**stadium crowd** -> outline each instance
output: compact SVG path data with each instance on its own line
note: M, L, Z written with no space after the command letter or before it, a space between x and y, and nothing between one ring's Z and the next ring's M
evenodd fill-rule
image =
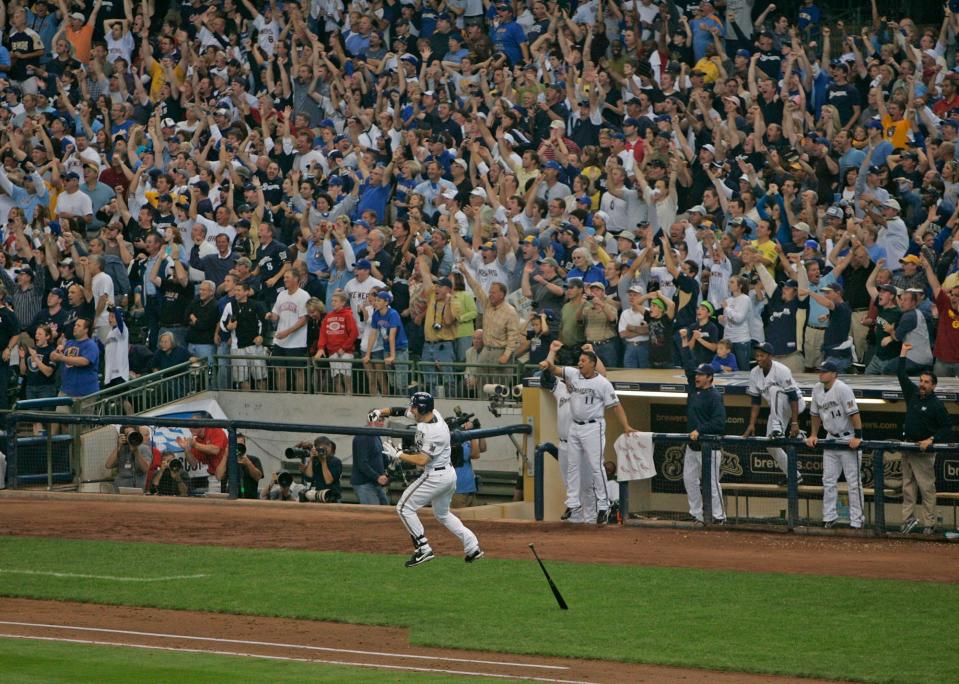
M797 372L827 360L846 370L894 375L902 343L907 343L909 371L933 367L941 377L959 372L959 261L954 243L959 193L959 78L954 65L958 8L949 2L937 27L880 16L873 1L871 21L854 32L807 0L793 14L746 0L692 3L661 0L487 3L479 0L252 2L60 1L27 3L1 2L0 91L0 285L0 389L20 375L20 397L83 396L141 373L219 354L243 357L217 369L217 381L257 389L268 379L262 357L328 359L341 390L353 391L349 358L366 365L371 392L405 391L411 358L436 365L425 389L435 390L453 361L501 365L544 360L554 339L562 343L558 361L569 364L587 342L607 367L680 367L683 347L719 372L748 369L753 343L769 342L776 358ZM276 376L278 390L303 381L295 372Z

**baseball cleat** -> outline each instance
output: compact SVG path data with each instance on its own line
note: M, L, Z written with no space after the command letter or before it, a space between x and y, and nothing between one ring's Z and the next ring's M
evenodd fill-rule
M484 556L484 552L479 547L476 550L466 555L464 559L466 563L472 563L478 560Z
M825 521L823 522L823 526L825 529L829 529L833 528L837 526L837 520L828 520L830 521Z
M908 534L914 530L918 525L918 520L914 518L910 518L905 521L899 531L903 534Z
M561 516L560 520L564 521L568 520L571 516L573 512L572 508L567 507L564 512Z
M935 528L931 526L927 526L923 528L922 533L924 535L934 535L935 533Z
M609 515L609 510L600 510L597 514L596 525L605 525L608 523Z
M431 549L424 550L417 549L405 563L405 567L413 567L427 562L431 560L435 557Z

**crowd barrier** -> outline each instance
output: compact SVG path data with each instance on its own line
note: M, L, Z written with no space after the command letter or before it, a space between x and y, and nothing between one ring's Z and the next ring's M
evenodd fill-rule
M785 528L791 531L803 524L799 513L800 491L797 449L810 451L802 439L783 437L757 437L702 435L699 441L703 451L701 485L705 525L710 526L716 523L712 516L711 465L711 453L717 448L727 453L729 449L780 447L786 452L787 468L785 492L786 506L783 523ZM895 452L919 453L921 449L912 442L865 440L858 450L870 457L871 485L868 489L871 496L874 512L871 526L875 533L884 534L888 531L885 506L891 494L886 485L886 455ZM545 449L537 448L534 454L534 516L536 520L544 520L545 498ZM652 433L653 445L676 445L684 447L690 442L688 433ZM629 481L619 482L619 505L625 522L630 510ZM959 444L948 443L931 446L927 451L938 456L959 455ZM844 440L819 439L814 451L821 452L827 449L848 449L848 442ZM959 498L959 491L939 491L937 496L954 505ZM678 477L681 485L674 492L686 494Z
M228 438L228 466L229 498L234 499L239 496L239 476L237 458L237 433L246 430L265 430L322 435L370 435L399 438L410 437L413 428L379 428L332 425L272 422L268 421L202 418L172 418L166 417L53 413L43 411L18 409L5 416L7 435L17 435L22 425L38 423L47 426L47 436L51 433L50 426L55 424L71 433L53 437L32 437L7 440L7 487L15 488L35 481L34 475L20 472L24 466L33 463L33 454L29 449L38 444L47 444L47 471L53 468L54 459L50 455L50 444L76 444L76 432L81 428L91 429L104 426L138 426L178 428L220 428L226 431ZM526 440L532 433L532 426L527 423L470 430L454 430L451 435L454 444L474 439L522 435ZM65 399L47 399L21 403L31 408L38 408L62 405Z

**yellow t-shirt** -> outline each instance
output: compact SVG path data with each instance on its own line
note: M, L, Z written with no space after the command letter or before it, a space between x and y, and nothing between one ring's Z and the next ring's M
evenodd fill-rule
M761 245L758 240L751 241L751 245L758 250L763 258L767 260L770 264L775 265L777 261L777 252L775 242L770 239L763 243Z
M719 70L715 63L714 63L704 56L694 66L693 70L698 70L704 72L704 83L709 84L714 83L717 79L719 75Z
M151 100L156 101L160 98L160 93L162 88L167 82L165 72L159 61L155 58L150 69L150 90L149 92ZM174 67L174 74L178 82L183 82L185 78L185 70L181 62Z
M908 133L910 129L910 122L905 119L895 122L887 115L882 121L884 132L884 138L892 144L893 148L903 148L907 146L908 140Z

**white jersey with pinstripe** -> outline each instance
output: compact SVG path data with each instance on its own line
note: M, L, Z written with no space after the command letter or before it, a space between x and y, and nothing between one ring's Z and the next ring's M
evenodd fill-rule
M830 436L847 436L853 433L854 429L851 417L860 412L852 389L842 381L837 379L827 392L822 382L814 385L810 411L812 415L820 417L823 427Z
M597 373L592 378L585 378L579 369L567 366L564 370L563 380L567 383L570 394L570 412L573 422L603 421L606 409L618 405L619 401L612 384L608 379Z
M416 430L415 445L417 449L428 456L429 460L423 469L428 472L436 468L451 465L451 437L449 429L440 413L433 409L433 420L427 423L421 422L416 424Z

